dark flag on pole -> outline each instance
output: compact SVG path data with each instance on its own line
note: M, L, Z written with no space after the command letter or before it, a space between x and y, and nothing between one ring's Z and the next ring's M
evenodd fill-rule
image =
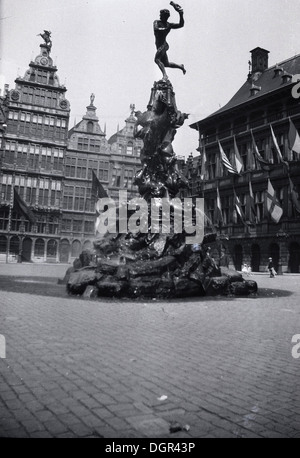
M14 196L13 207L12 209L17 213L21 214L32 223L36 223L36 218L33 213L20 196L14 186Z
M258 166L264 171L270 171L271 166L272 164L264 159L263 158L260 153L256 144L253 134L252 130L251 129L252 143L252 150L255 161Z
M107 198L108 196L107 192L105 190L99 181L96 175L92 169L92 190L91 192L92 198L98 199L99 198Z

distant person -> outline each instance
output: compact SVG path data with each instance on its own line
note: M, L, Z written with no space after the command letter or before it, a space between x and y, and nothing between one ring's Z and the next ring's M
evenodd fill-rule
M228 269L229 265L229 258L225 251L226 250L221 250L221 254L219 260L219 267L227 267Z
M248 266L245 262L242 266L242 273L248 274Z
M269 271L270 275L270 278L274 278L276 273L275 271L273 261L271 256L269 259L268 267L267 267Z
M172 29L176 29L184 27L183 9L177 4L170 2L170 3L179 14L180 18L179 23L169 23L168 19L170 16L170 12L167 8L160 11L160 19L155 21L153 25L155 38L155 43L157 50L155 57L155 62L158 66L162 72L164 81L169 79L166 73L165 67L181 69L184 75L186 72L184 65L179 65L172 62L169 62L167 52L169 48L166 38L169 33Z

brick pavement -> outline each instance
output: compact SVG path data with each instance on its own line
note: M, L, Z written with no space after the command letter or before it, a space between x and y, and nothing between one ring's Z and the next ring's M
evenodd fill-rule
M2 291L0 302L0 333L6 337L6 359L0 359L0 437L41 437L170 438L235 437L300 437L300 360L291 357L292 335L300 333L299 301L300 295L299 276L286 275L272 279L261 275L253 277L262 289L259 298L211 298L163 302L157 301L138 301L88 300L46 297ZM171 421L190 426L190 431L168 432ZM165 394L167 399L159 400Z

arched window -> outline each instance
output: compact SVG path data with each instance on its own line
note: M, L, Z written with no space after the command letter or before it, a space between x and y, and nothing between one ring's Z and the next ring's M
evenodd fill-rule
M83 250L91 251L93 247L91 241L88 240L84 242L83 246Z
M7 238L4 236L0 236L0 253L6 253L7 247Z
M243 247L240 245L236 245L234 248L234 262L235 268L237 271L241 271L243 262Z
M49 240L47 246L47 257L55 257L57 252L57 241L55 240Z
M261 256L260 249L259 245L255 244L254 243L251 247L251 267L253 272L259 272L260 268Z
M15 236L13 236L10 241L10 253L13 254L17 255L19 254L20 246L20 242L19 237Z
M274 267L277 272L278 272L279 263L280 257L280 248L278 244L276 243L272 243L269 248L269 256L272 257Z
M74 240L72 244L71 252L71 256L74 257L78 257L81 251L81 245L80 241L76 240Z
M64 239L60 241L59 256L60 254L60 262L67 263L69 259L70 245L69 241L66 239Z
M44 256L44 252L45 244L44 240L42 238L38 238L35 243L34 250L34 256L40 257L38 256Z

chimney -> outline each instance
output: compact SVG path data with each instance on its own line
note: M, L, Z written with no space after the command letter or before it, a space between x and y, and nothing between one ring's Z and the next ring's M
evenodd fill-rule
M252 76L256 73L261 73L265 71L268 67L268 57L269 51L259 47L256 48L250 51L251 52L251 56Z

